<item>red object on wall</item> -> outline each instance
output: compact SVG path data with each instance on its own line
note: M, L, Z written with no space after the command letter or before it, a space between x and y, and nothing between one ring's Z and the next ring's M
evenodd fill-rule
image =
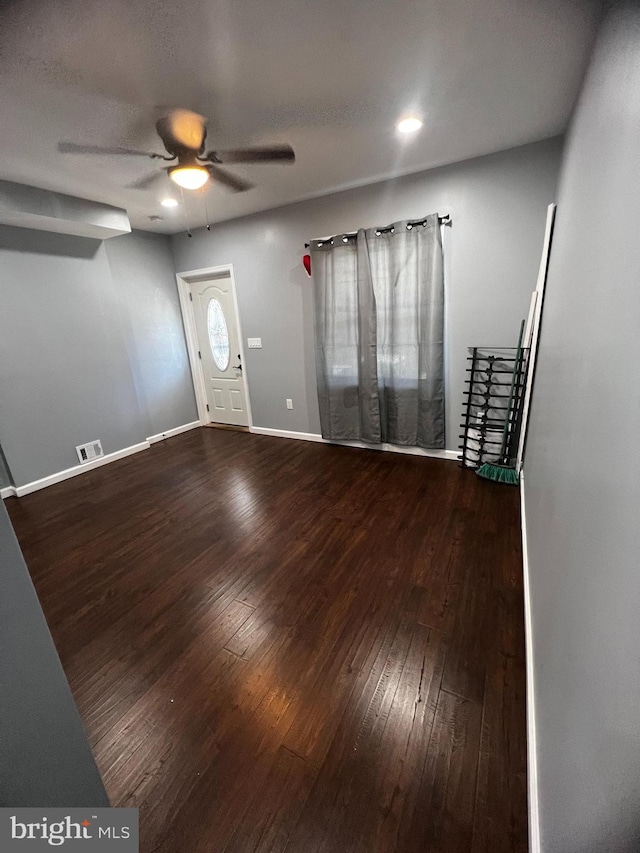
M303 264L308 275L311 276L311 257L308 253L303 256Z

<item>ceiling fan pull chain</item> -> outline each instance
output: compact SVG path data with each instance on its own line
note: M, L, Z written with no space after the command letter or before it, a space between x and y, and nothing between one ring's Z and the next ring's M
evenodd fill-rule
M205 187L203 187L201 192L202 194L204 208L206 225L206 230L210 232L210 224L207 205Z
M182 208L184 213L185 221L187 231L187 235L190 239L192 236L191 229L190 229L186 207L184 192L183 188L180 186L180 191L182 202Z

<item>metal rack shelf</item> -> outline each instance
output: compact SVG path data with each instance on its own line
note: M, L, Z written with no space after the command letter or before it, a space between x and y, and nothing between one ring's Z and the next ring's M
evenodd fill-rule
M507 431L507 454L509 462L515 459L517 448L529 350L523 349L519 356L516 348L476 348L469 349L470 355L467 360L471 365L464 371L469 376L465 380L463 420L459 427L463 430L459 437L462 441L459 447L461 467L476 469L486 462L499 462L505 427ZM511 410L508 405L512 380L515 381Z

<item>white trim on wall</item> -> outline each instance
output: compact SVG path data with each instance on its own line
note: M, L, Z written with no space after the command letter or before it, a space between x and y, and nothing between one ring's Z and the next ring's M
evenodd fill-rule
M263 435L315 442L324 442L324 440L320 434L293 431L262 427L251 426L249 431L253 434Z
M525 647L526 653L526 705L527 727L527 756L529 847L530 853L541 853L540 836L537 762L536 714L534 671L534 657L532 637L532 613L527 534L524 472L521 472L520 481L521 523L524 590Z
M201 426L202 425L200 420L198 420L166 431L159 434L148 437L146 440L150 445L164 440L171 437L191 430Z
M548 205L543 248L535 291L536 297L533 307L533 314L530 327L527 331L531 338L529 345L529 354L525 382L525 391L522 404L519 441L518 446L516 468L518 474L522 469L533 386L535 375L537 353L539 342L544 298L549 265L549 259L552 242L556 211L556 204L552 203Z
M90 462L67 469L21 486L11 486L0 488L0 500L15 496L21 497L109 463L147 449L153 444L179 434L183 433L201 426L200 421L195 421L190 423L171 429L157 435L149 437L145 441L106 455Z
M90 462L67 469L21 486L8 486L0 489L0 500L14 496L21 497L76 476L85 472L149 448L153 444L171 437L202 426L201 421L194 421L148 438L143 442L101 457ZM387 444L372 447L360 442L340 442L323 439L320 434L307 433L251 426L249 431L254 434L338 445L363 449L370 449L455 461L459 459L458 452L449 450L426 450L415 447L403 447Z
M198 412L201 424L207 424L213 421L207 409L207 399L205 383L198 354L199 349L192 302L189 297L191 283L200 279L225 275L229 276L239 335L239 343L242 366L242 378L245 395L245 402L249 428L253 424L249 390L242 324L237 297L237 292L233 264L226 264L177 273L176 278L187 348Z
M427 450L416 447L403 447L390 444L383 444L374 446L355 441L333 441L325 439L319 434L307 433L261 427L251 426L250 433L292 439L309 441L363 449L392 452L418 456L459 461L459 452L450 450Z
M142 442L109 454L86 463L82 465L75 466L21 486L14 487L14 493L17 497L21 497L43 488L50 486L76 476L85 472L139 452L148 449L150 446L148 441Z

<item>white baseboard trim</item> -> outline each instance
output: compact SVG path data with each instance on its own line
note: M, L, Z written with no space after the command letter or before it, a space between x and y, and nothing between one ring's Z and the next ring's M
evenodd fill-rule
M150 444L153 444L174 436L183 433L201 426L201 421L197 420L183 425L149 437L145 440Z
M405 447L384 443L380 445L368 445L361 442L351 441L330 441L322 439L325 443L356 448L397 453L425 457L442 459L455 461L459 461L459 453L455 451L443 449L436 449L430 450L417 447Z
M249 431L254 434L266 435L270 436L309 441L322 443L324 440L321 435L309 433L261 427L250 426Z
M201 426L201 421L194 421L148 438L143 442L106 455L90 462L67 469L21 486L11 486L0 489L0 500L13 496L21 497L76 476L85 472L149 448L152 444Z
M252 426L250 432L256 434L310 441L371 450L392 452L427 457L438 458L459 461L459 452L450 450L427 450L416 447L403 447L390 444L370 445L355 441L333 441L324 439L320 434L316 434Z
M521 523L524 590L524 609L526 664L526 706L527 728L527 752L529 847L530 853L541 853L539 813L537 758L536 717L534 670L534 655L532 637L532 623L530 577L529 570L524 473L521 471L520 478Z
M147 440L91 461L84 464L75 466L21 486L14 487L12 494L21 497L76 476L85 472L147 449L151 446Z

